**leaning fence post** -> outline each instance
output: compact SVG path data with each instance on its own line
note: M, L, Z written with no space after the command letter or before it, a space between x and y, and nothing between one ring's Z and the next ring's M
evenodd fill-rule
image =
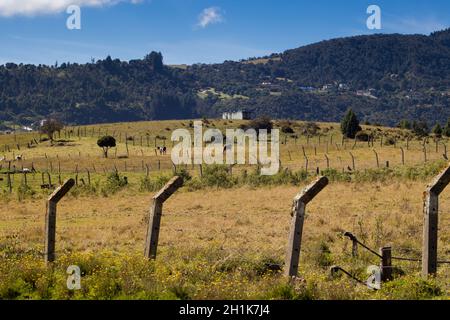
M152 202L150 209L150 217L148 225L144 255L148 259L156 259L157 248L158 244L163 205L165 201L179 189L183 184L183 178L177 176L173 178L153 197Z
M329 180L325 177L321 177L306 188L294 198L293 212L289 240L286 257L285 270L285 275L291 277L296 277L298 273L299 262L304 221L305 217L306 205L311 201L328 185Z
M433 275L437 273L437 257L438 235L438 211L439 196L445 188L450 182L450 167L448 167L438 176L435 179L428 187L425 193L424 213L423 236L422 261L422 274L425 278L429 275Z
M53 192L51 196L49 197L46 205L45 228L45 251L44 255L46 263L55 261L55 247L56 225L56 217L57 205L60 200L66 195L75 184L75 181L72 179L68 179L63 185Z
M355 158L354 156L351 152L349 153L352 159L352 167L353 171L356 171Z
M379 157L377 152L374 148L373 151L375 155L377 164L377 168L380 168Z

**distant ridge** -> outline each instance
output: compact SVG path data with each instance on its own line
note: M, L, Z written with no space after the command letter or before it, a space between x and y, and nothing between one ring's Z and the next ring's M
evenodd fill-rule
M124 62L110 57L90 64L63 64L56 66L42 66L7 64L0 67L0 122L29 124L50 115L57 116L67 123L78 124L123 121L196 118L201 116L218 117L223 111L246 109L257 115L265 114L277 118L291 118L315 121L338 121L349 107L353 108L362 120L387 125L395 125L402 119L425 120L432 124L446 121L450 116L450 28L427 35L378 34L334 39L320 42L266 57L240 61L227 61L221 64L199 64L191 66L163 66L161 54L153 52L143 59Z

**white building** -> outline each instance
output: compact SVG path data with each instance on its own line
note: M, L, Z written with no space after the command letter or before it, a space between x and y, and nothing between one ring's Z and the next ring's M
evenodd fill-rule
M229 112L223 113L222 119L227 120L250 120L251 116L250 112L246 111L238 111L236 112Z

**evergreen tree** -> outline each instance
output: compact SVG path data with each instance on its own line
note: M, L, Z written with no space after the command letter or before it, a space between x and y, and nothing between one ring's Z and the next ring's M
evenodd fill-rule
M411 123L407 120L401 120L398 126L401 129L405 129L410 130L411 128Z
M439 123L435 125L432 130L432 133L437 136L441 136L443 132L441 125Z
M163 70L163 57L161 53L159 52L152 52L144 58L144 59L150 63L151 67L155 72L159 72Z
M345 137L352 139L354 139L355 138L357 133L362 130L356 115L353 111L352 109L349 109L346 114L341 123L341 131Z
M443 129L443 135L447 137L450 137L450 120L449 118L446 124Z

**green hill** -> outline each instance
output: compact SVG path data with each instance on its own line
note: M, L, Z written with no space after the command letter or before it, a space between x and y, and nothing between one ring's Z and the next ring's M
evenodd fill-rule
M0 121L12 121L16 123L29 124L49 115L57 116L67 123L78 124L123 121L177 119L205 116L215 117L226 111L245 108L257 115L317 121L338 121L350 106L363 120L392 126L402 119L424 120L432 124L445 121L450 115L450 29L428 35L376 35L352 37L329 40L265 57L210 65L202 64L179 67L163 66L161 54L153 52L142 60L122 61L109 57L89 64L77 64L65 63L53 66L18 65L10 63L0 67Z

